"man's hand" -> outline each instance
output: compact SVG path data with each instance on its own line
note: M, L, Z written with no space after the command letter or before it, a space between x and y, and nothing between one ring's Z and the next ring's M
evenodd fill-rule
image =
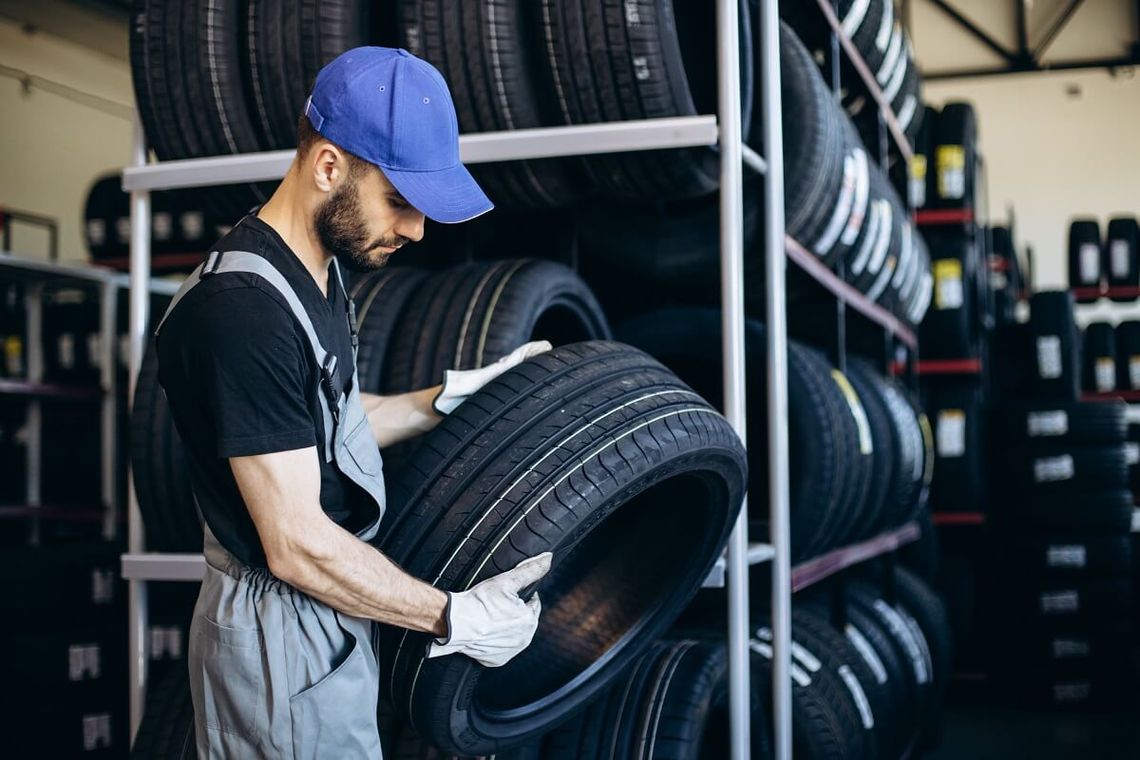
M446 370L441 390L433 402L433 407L438 414L445 415L450 414L462 403L486 384L511 368L541 353L551 350L552 344L548 341L535 341L524 344L492 364L478 369L470 370Z
M465 592L450 592L447 613L449 636L430 642L426 657L431 658L456 653L465 654L486 667L499 667L528 647L537 629L541 606L537 592L524 602L519 595L520 590L537 582L549 572L553 554L547 552L522 561L513 569L483 581Z

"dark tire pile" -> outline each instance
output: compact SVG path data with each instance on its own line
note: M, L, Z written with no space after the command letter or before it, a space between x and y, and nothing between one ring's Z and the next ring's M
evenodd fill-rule
M1004 549L995 559L994 577L1003 579L991 592L999 643L994 646L994 668L1011 690L1038 703L1065 706L1114 703L1129 691L1133 676L1127 662L1134 631L1134 595L1132 535L1134 445L1123 401L1079 401L1080 349L1070 292L1040 292L1031 298L1032 315L1020 354L1029 368L1020 401L1007 400L994 414L995 451L1002 452L994 488L995 543ZM1086 368L1095 381L1115 382L1116 370L1112 327L1093 324L1086 334Z

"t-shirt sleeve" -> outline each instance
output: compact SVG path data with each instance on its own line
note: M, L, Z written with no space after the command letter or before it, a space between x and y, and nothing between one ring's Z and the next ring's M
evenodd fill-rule
M304 343L300 342L293 318L275 298L255 287L242 287L221 291L203 304L193 331L192 365L200 385L201 398L215 425L217 450L220 457L248 456L304 448L317 444L316 431L307 401Z

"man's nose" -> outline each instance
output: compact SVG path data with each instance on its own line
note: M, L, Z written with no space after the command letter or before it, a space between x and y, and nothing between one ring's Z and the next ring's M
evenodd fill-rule
M423 238L424 230L425 217L423 213L416 211L403 216L395 231L401 236L406 238L412 242L418 242Z

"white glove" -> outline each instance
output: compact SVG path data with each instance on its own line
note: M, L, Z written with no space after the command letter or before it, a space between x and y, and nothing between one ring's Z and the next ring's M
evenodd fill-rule
M511 368L536 355L551 350L552 344L548 341L535 341L524 344L492 364L478 369L468 370L446 370L442 390L433 401L433 408L441 415L449 414L469 397L489 382Z
M536 582L546 575L551 566L552 554L547 552L522 561L511 570L488 579L463 592L450 592L446 613L450 635L433 640L428 646L427 657L431 658L456 653L466 654L484 667L499 667L528 647L537 629L541 606L537 592L525 603L518 594L521 589Z

